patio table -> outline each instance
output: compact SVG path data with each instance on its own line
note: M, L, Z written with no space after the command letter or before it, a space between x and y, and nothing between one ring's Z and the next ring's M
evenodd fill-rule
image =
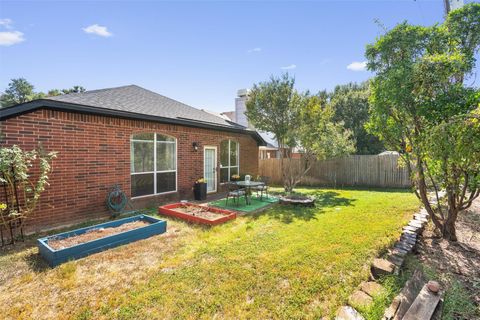
M251 193L250 191L252 187L256 187L264 185L264 182L250 181L251 182L241 181L235 181L236 185L238 186L246 189L246 199L247 205L251 204Z

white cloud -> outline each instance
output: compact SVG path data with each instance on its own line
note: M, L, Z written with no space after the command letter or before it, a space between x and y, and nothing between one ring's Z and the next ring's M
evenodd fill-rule
M258 47L250 49L247 51L248 53L261 52L262 50L262 48Z
M360 62L354 61L356 62L353 62L347 66L347 69L353 71L366 71L367 63L366 61Z
M11 26L13 22L12 20L7 18L2 18L4 19L0 19L0 26L2 26L8 29L10 29L13 27Z
M293 64L286 66L280 68L283 70L291 70L296 68L297 66L294 64Z
M94 24L89 26L81 29L83 30L83 31L90 34L95 34L99 36L105 37L109 37L113 35L112 33L108 31L107 27L98 25L99 24Z
M18 31L2 31L4 32L0 32L0 45L3 46L9 46L25 41L25 38L23 37L23 33Z

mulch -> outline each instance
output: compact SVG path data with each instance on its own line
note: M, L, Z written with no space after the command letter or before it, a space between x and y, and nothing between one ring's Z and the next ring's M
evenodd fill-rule
M428 266L433 268L439 273L444 276L453 277L462 283L471 295L472 300L480 307L480 197L473 204L470 208L459 214L456 229L458 242L451 242L438 237L431 228L424 231L420 246L419 255L419 259Z
M176 211L193 216L199 217L205 219L213 221L222 217L225 217L225 214L218 213L214 212L208 210L208 207L188 206L184 206L172 209L170 209Z
M99 228L91 229L85 233L61 239L57 239L53 238L48 241L48 245L52 248L56 250L68 248L76 245L94 240L108 236L131 230L136 229L150 224L144 221L139 220L137 221L125 223L117 227Z

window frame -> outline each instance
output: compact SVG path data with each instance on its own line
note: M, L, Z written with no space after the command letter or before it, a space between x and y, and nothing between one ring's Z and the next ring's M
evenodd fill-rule
M152 194L148 194L139 196L131 196L131 199L136 199L154 196L161 195L169 194L178 192L178 139L175 137L164 133L160 133L154 132L154 138L153 142L154 146L153 152L154 156L154 171L140 172L132 172L132 159L130 159L130 177L134 175L147 174L153 174L154 178L153 181L154 186ZM165 136L174 139L174 141L161 141L164 143L170 143L175 144L175 170L165 170L157 171L157 134ZM157 173L167 173L169 172L175 172L175 190L157 193ZM130 155L132 155L132 142L146 142L146 140L134 139L133 137L138 134L147 133L152 133L150 132L138 132L140 133L135 133L130 136ZM132 187L132 178L130 184L130 191Z
M221 180L221 170L227 168L228 170L228 179L227 181L220 181L220 184L224 184L230 182L231 180L231 168L238 168L237 174L240 175L240 144L238 141L231 139L225 139L220 142L220 155L222 151L221 146L224 141L228 141L228 166L223 166L221 162L221 156L220 159L220 170L219 175ZM237 147L237 164L233 166L232 166L230 162L231 158L230 154L231 150L231 143L232 141L236 143Z

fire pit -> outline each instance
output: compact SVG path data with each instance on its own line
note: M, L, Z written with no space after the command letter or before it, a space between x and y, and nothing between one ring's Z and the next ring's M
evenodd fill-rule
M300 195L287 195L283 196L279 196L279 204L290 205L312 206L313 206L315 202L315 198L313 197L306 196Z
M231 211L211 207L203 206L186 202L181 203L175 203L159 207L159 214L165 215L178 218L187 221L201 224L212 225L216 225L236 218L236 213Z

